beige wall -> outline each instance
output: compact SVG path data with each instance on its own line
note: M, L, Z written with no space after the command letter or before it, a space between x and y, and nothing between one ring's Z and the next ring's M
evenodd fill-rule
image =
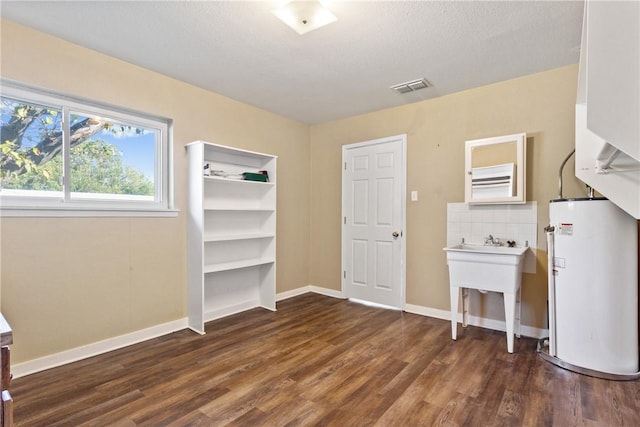
M526 132L528 137L527 162L527 200L538 202L539 247L546 248L542 229L548 222L548 201L557 195L557 177L559 165L574 145L574 109L577 81L577 65L550 71L417 103L311 127L311 249L310 284L336 289L340 289L340 234L325 231L340 230L341 202L341 145L406 133L408 138L407 191L418 190L420 200L407 203L407 303L449 311L449 292L446 259L442 249L446 244L446 203L464 201L464 140ZM539 249L536 275L525 275L523 285L523 323L535 327L545 327L546 277L546 253ZM582 188L572 174L573 164L572 160L565 169L565 195L583 195ZM489 316L503 313L499 307L488 307L484 313Z
M2 20L1 77L174 119L175 200L180 213L176 218L3 218L0 223L1 251L1 309L14 328L13 362L22 362L184 317L186 292L186 183L184 143L199 139L278 155L278 178L277 293L311 284L337 290L340 286L341 145L404 133L408 134L408 190L419 190L419 201L407 204L407 303L448 311L448 277L442 248L446 242L446 203L464 200L464 140L522 132L528 132L528 200L538 200L539 230L548 221L547 201L557 193L557 168L573 144L573 119L577 70L576 65L414 104L311 127L281 117ZM543 327L546 292L545 252L539 251L538 275L524 277L523 323ZM572 161L565 171L565 195L581 194L581 187L571 175ZM544 246L541 230L538 241Z
M197 139L278 155L277 293L308 285L309 212L309 127L305 125L206 91L3 20L1 28L1 77L98 101L172 118L174 127L175 203L180 212L176 218L1 218L1 310L14 329L13 362L18 363L181 318L186 315L186 160L184 144Z

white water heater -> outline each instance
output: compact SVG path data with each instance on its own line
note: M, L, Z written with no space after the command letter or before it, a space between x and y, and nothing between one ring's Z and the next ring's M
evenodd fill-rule
M590 371L620 375L633 375L639 372L638 319L638 235L636 220L607 199L601 198L553 199L550 204L550 224L553 228L553 234L550 238L549 251L549 346L551 355L567 364Z

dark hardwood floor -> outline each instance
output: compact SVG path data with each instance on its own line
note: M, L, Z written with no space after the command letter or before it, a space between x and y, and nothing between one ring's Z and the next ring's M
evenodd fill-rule
M15 402L15 420L17 426L138 425L270 426L323 425L348 426L372 425L387 426L640 426L640 382L614 382L578 375L551 365L537 356L535 339L516 339L515 354L507 354L504 334L473 327L465 328L454 343L450 337L450 322L377 308L313 294L307 294L280 302L276 313L257 309L209 323L204 337L185 330L75 363L14 380L11 389Z

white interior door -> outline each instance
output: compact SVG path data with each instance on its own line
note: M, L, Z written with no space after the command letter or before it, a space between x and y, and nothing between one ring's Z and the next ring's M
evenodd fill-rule
M404 227L405 223L406 134L343 146L343 225L342 229L343 293L349 297L403 309L405 297Z

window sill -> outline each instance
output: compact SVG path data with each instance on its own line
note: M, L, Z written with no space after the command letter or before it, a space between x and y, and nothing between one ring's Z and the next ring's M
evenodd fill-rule
M108 209L87 208L71 207L41 208L29 207L5 207L0 208L0 217L102 217L177 217L180 211L179 209L139 209L141 208L131 209L114 208Z

